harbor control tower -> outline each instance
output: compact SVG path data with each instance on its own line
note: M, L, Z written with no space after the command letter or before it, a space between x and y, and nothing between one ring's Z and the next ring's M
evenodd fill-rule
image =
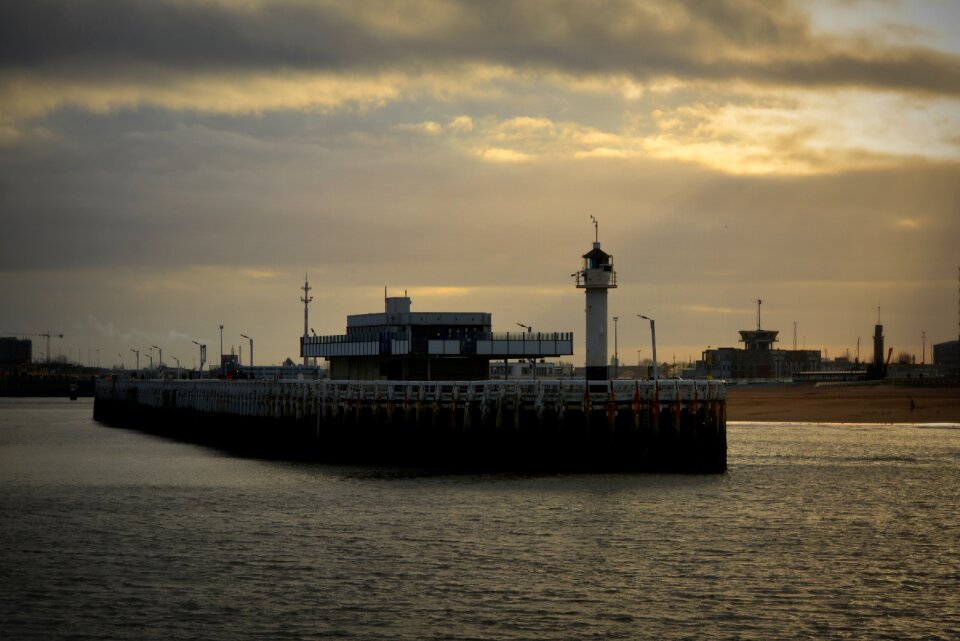
M597 220L591 216L595 229L595 239L592 250L583 255L583 268L574 274L576 278L576 287L585 289L586 297L586 350L585 371L587 380L608 380L607 343L608 312L607 299L607 290L617 287L612 256L604 252L598 239L598 227Z

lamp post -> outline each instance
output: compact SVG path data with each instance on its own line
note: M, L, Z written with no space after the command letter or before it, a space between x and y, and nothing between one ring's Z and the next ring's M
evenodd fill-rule
M194 340L193 343L199 346L200 352L200 363L198 371L202 372L206 359L206 345Z
M240 334L240 336L249 340L250 346L250 366L252 369L253 365L253 339L250 337L244 334Z
M617 316L612 317L614 322L615 334L615 341L614 364L614 379L618 378L619 359L618 356L618 323L619 317Z
M139 363L139 354L140 354L139 350L138 350L131 348L130 351L134 352L136 355L136 371L139 371L140 368Z
M150 365L148 369L153 370L153 363L152 350L152 346L148 352L148 357L150 361Z
M637 316L650 322L653 362L653 368L654 380L658 381L658 365L656 353L655 321L651 318L637 313Z
M162 356L162 348L161 348L157 346L152 346L152 348L158 349L159 353L158 368L162 368L163 367Z
M223 333L224 325L220 323L219 327L220 331L220 347L219 366L222 367L223 359L222 361L223 351Z
M536 367L536 358L532 358L530 361L532 366L532 370L533 378L535 379L537 378ZM532 334L532 326L529 326L522 323L517 322L516 324L522 328L524 328L527 330L527 334Z

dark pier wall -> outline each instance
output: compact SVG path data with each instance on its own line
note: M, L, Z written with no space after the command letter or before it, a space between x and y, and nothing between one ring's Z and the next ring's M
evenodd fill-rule
M618 399L614 394L586 394L580 403L539 403L519 394L474 400L435 398L370 399L345 397L306 404L283 396L270 401L269 416L255 415L244 402L220 403L215 411L180 408L176 397L185 390L166 390L148 404L139 401L136 387L128 387L118 394L97 394L93 416L99 421L226 449L248 456L312 460L324 462L425 467L450 471L621 471L715 473L726 471L725 400L647 400L635 397Z

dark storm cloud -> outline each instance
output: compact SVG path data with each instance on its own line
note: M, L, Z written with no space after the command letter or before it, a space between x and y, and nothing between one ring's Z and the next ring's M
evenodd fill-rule
M580 2L479 2L289 3L235 7L222 3L195 3L125 0L94 0L73 2L36 0L0 5L0 65L8 70L34 71L41 67L93 73L124 66L193 70L297 69L302 70L381 70L411 67L427 69L451 63L486 63L576 73L625 73L641 80L663 76L720 81L739 79L763 84L809 86L861 86L949 94L960 94L960 57L918 47L886 47L879 41L845 42L813 34L807 17L786 1L729 0L722 2L683 1L653 6L628 1Z

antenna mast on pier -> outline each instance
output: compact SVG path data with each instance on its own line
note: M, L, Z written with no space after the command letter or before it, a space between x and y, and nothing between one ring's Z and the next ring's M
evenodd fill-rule
M305 283L301 290L305 293L300 299L304 304L304 328L303 337L306 338L309 334L308 309L309 304L314 298L308 294L312 289L309 285L307 274L305 274ZM308 366L308 356L303 356L303 364Z
M761 330L761 316L760 312L762 300L761 299L757 299L757 330Z

